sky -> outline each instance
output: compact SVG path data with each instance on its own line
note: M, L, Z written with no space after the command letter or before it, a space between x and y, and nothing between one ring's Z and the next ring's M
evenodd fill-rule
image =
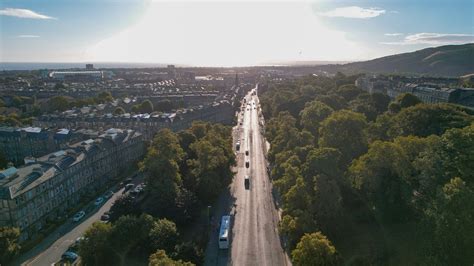
M391 0L341 1L337 0L301 1L275 1L223 0L219 1L183 0L170 1L158 0L1 0L0 5L0 62L122 62L155 63L201 66L240 66L283 63L297 61L359 61L441 45L470 43L474 41L474 0Z

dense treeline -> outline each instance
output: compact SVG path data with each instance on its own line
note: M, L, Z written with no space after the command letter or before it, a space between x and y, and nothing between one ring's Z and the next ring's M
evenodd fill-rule
M391 264L414 265L467 265L474 261L474 177L474 117L471 110L449 104L424 104L412 94L403 94L393 101L384 94L368 94L353 85L356 77L338 74L335 78L309 77L281 84L264 84L259 91L264 115L267 120L265 135L271 146L268 157L271 165L275 189L281 197L283 212L280 230L286 240L295 265L332 265L344 263L351 265ZM316 259L313 254L320 254Z
M203 227L201 213L231 182L233 175L230 167L235 164L235 156L232 150L232 139L231 128L218 124L195 122L189 129L175 133L168 129L164 129L157 133L149 147L146 157L140 165L145 177L146 195L142 202L138 202L129 195L120 197L111 208L111 224L96 223L85 234L86 240L80 246L80 254L85 265L126 265L149 258L149 265L202 265L204 248L207 243L207 215ZM180 229L188 231L188 236L181 236Z

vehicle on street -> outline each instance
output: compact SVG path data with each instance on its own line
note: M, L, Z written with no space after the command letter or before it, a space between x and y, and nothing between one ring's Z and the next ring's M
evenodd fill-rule
M108 222L110 220L110 216L107 214L103 214L100 219L102 222Z
M248 159L245 164L246 168L249 168L250 161L249 163Z
M229 247L229 239L230 223L230 219L231 217L227 215L223 216L222 216L219 233L219 241L218 243L219 249L228 249Z
M129 190L134 188L136 186L133 184L127 184L125 187L124 193L125 192Z
M246 150L245 152L245 156L246 154L248 157L249 153L249 150Z
M104 198L103 197L99 197L95 200L94 205L96 205L97 206L102 204L104 200Z
M131 182L132 182L132 178L126 178L123 182L125 183L123 184L127 184Z
M236 145L236 150L239 151L240 149L240 142L237 142Z
M250 186L250 176L248 175L246 175L244 179L244 183L245 189L246 189L248 190Z
M109 198L113 196L114 192L113 191L109 191L105 193L104 196L104 197L108 199Z
M80 211L73 216L73 220L74 222L78 222L80 220L85 216L85 212L84 211Z
M63 260L74 261L78 258L78 255L74 252L70 251L66 251L61 257Z

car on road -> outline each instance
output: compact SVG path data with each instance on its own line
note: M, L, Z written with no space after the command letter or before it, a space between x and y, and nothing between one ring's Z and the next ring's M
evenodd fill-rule
M114 194L114 192L113 191L109 191L105 193L104 196L106 199L111 198Z
M103 214L100 219L101 221L106 223L107 222L110 220L110 216L107 214Z
M246 168L249 168L250 161L247 160L245 164Z
M132 182L132 178L127 178L123 181L125 185L126 184L127 184Z
M249 154L249 150L246 150L245 153L246 156L250 155Z
M104 198L103 197L99 197L95 200L94 205L98 206L102 204L104 200Z
M250 176L248 175L246 175L244 179L244 183L245 189L246 189L248 190L250 186Z
M69 251L67 251L60 257L64 260L71 261L75 261L78 257L78 256L75 252Z
M125 187L124 193L125 192L134 188L136 186L133 184L127 184Z
M84 211L80 211L73 216L73 220L74 222L78 222L80 220L85 216L85 212Z

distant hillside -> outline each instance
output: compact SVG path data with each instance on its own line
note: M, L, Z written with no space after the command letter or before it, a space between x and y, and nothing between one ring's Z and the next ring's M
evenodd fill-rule
M331 69L351 73L363 72L386 73L411 73L441 76L459 76L474 73L474 43L461 45L449 45L419 50L414 52L406 53L383 57L368 61L358 62L337 66L327 66Z

